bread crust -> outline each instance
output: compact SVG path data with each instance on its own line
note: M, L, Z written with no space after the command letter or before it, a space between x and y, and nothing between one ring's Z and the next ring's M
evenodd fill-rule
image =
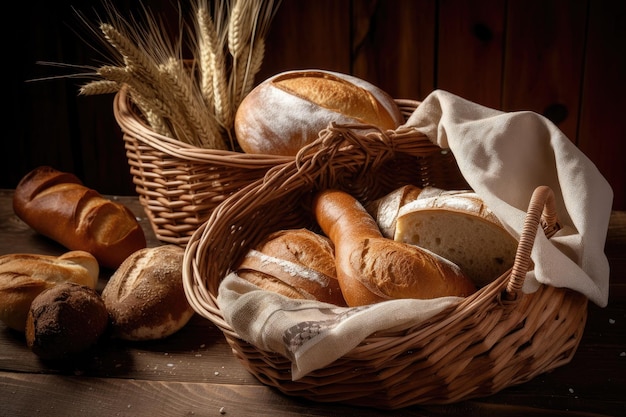
M111 329L113 337L132 341L162 339L176 332L186 325L194 313L185 295L182 279L182 265L184 249L174 245L165 245L152 248L145 248L137 251L127 258L111 277L102 292L102 297L111 317Z
M93 288L71 282L64 282L42 292L34 299L28 313L25 336L27 344L35 354L44 359L70 359L76 354L81 353L96 344L107 328L109 323L109 316L105 305L101 298Z
M334 255L334 249L329 239L312 231L303 228L282 230L272 233L253 249L248 252L240 264L235 270L239 276L264 289L276 292L292 298L301 299L311 299L342 306L346 305L337 280Z
M406 298L433 298L445 296L467 296L475 291L475 287L456 265L428 251L383 237L374 219L354 197L342 191L329 189L320 192L314 197L313 211L321 228L334 244L338 278L345 300L349 306L364 305L391 299Z
M334 122L341 124L363 124L375 126L382 130L396 129L403 121L403 117L395 101L381 89L361 79L345 74L319 70L285 71L267 79L257 86L244 98L237 111L235 118L235 133L239 144L244 152L249 153L293 156L304 146L318 138L320 132Z
M142 229L132 212L126 206L105 198L96 191L84 186L78 178L70 173L61 172L48 166L40 166L24 176L16 188L13 200L13 206L15 214L37 232L54 240L71 250L84 250L95 256L101 266L115 269L133 252L146 246L146 239Z
M421 246L451 260L460 267L474 282L479 287L487 285L512 267L519 242L503 226L496 216L484 203L476 193L469 191L441 191L428 193L425 199L421 197L405 205L399 210L396 222L395 240Z
M63 282L69 281L95 289L99 275L99 267L96 259L89 252L79 251L71 251L58 256L31 254L11 254L0 256L0 318L8 327L21 332L25 331L26 321L29 309L32 302L41 292Z

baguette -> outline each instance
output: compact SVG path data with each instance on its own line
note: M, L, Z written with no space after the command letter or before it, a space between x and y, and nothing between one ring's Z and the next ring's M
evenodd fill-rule
M71 251L59 256L55 256L35 254L9 254L0 257L0 318L8 327L24 333L29 309L33 300L43 291L63 282L72 282L92 288L96 287L99 275L99 267L97 261L91 254L81 251Z
M86 187L75 175L59 171L47 166L41 166L28 173L17 186L14 194L13 208L16 215L37 232L52 239L71 250L82 250L91 253L103 267L115 269L132 253L146 246L146 239L142 229L131 211L123 205L107 199L94 190Z
M373 218L355 198L345 192L337 190L326 190L318 193L313 200L313 211L318 224L334 244L338 280L345 300L349 306L366 305L392 299L407 298L426 299L447 296L467 296L475 291L475 286L455 264L429 251L410 245L385 238Z

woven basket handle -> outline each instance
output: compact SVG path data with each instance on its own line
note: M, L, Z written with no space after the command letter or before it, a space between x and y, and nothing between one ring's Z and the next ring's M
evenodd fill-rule
M514 263L506 289L506 299L516 299L521 290L527 273L531 265L531 253L534 243L538 227L541 224L545 232L548 237L552 236L558 229L556 211L556 206L554 194L551 188L547 186L539 186L534 190L529 204L518 246Z

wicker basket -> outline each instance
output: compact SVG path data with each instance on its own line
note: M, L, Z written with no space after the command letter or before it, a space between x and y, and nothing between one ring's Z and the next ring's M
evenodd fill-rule
M540 187L532 197L513 268L488 285L427 321L413 327L371 335L350 352L323 369L319 369L296 381L291 379L291 362L279 354L262 350L242 340L224 319L216 300L220 282L252 245L274 230L307 227L317 230L309 209L312 196L319 189L338 188L349 192L364 202L375 199L405 183L451 189L466 187L456 165L453 155L433 146L424 136L409 129L383 134L361 134L358 125L328 128L316 142L301 152L296 160L271 168L263 179L256 180L221 203L188 242L183 268L184 283L188 298L196 311L219 327L241 363L262 382L286 394L323 402L336 402L380 408L394 409L417 404L443 404L489 395L512 385L521 383L570 361L581 339L587 316L587 298L576 292L544 285L534 294L522 294L521 287L531 263L530 255L537 227L541 223L548 236L557 229L554 197L550 188Z
M236 152L199 148L158 134L150 129L131 100L125 86L116 95L114 101L114 115L122 131L129 167L139 198L157 238L161 241L184 246L194 231L207 220L213 209L227 197L249 183L263 176L269 168L294 159L290 157L267 155L254 155Z

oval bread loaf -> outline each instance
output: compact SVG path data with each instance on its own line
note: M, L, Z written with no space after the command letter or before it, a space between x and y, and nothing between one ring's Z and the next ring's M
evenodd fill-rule
M137 251L127 258L110 278L102 293L102 297L111 317L111 332L113 337L132 341L162 339L178 331L187 324L194 312L185 295L182 280L182 265L184 249L174 245L165 245L152 248L145 248Z
M43 291L63 282L69 281L95 289L98 281L99 273L98 261L89 253L82 251L71 251L58 256L35 254L11 254L0 256L0 318L8 327L24 333L29 309L33 300Z
M241 263L235 270L240 277L264 289L297 299L312 299L341 306L346 305L337 280L334 255L334 249L329 239L305 228L284 230L272 233L262 242L253 249L248 252Z
M518 242L502 225L498 219L477 194L467 191L443 191L428 198L420 198L404 206L399 210L396 222L395 240L420 246L450 260L459 266L474 282L479 287L488 284L512 267L517 249Z
M247 153L281 155L289 156L294 155L304 146L318 138L319 132L327 127L332 122L343 124L363 124L372 125L382 130L396 129L403 121L403 117L395 101L381 89L364 80L345 74L319 70L304 70L283 72L267 79L254 88L243 100L237 110L234 123L236 138L243 151Z

